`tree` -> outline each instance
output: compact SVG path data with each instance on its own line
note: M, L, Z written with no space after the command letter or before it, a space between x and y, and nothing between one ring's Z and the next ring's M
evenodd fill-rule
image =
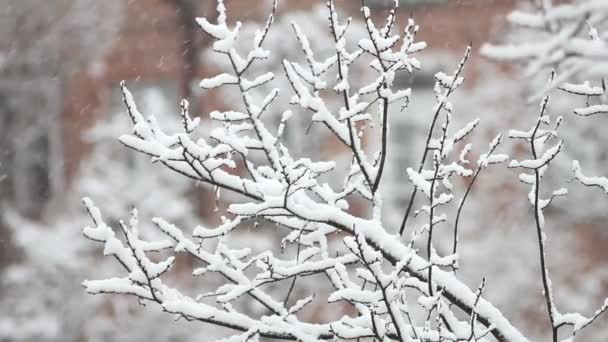
M117 32L122 18L121 1L61 0L43 3L37 0L3 1L0 11L0 237L1 306L6 308L10 307L15 315L4 315L0 320L0 339L18 339L36 331L43 335L57 328L55 315L46 311L46 306L34 306L31 301L24 301L22 296L29 296L26 292L13 292L13 286L20 291L37 286L36 293L43 293L49 298L63 298L69 288L69 283L62 289L51 289L47 285L54 284L50 267L31 269L16 267L20 270L12 273L10 265L15 263L31 265L27 252L21 251L13 222L7 222L14 216L42 217L47 204L66 195L61 117L65 82L74 73L95 65L99 57L107 50L111 36ZM40 231L43 235L53 241L64 232ZM38 315L22 321L21 313L37 310ZM28 282L27 275L39 275L39 283ZM32 232L19 224L20 232L26 234ZM16 331L8 331L17 326L19 337L13 336ZM58 254L65 255L73 250L69 248ZM15 306L16 302L28 304ZM12 297L16 293L23 295Z
M455 109L449 98L464 82L463 71L470 56L470 46L452 74L440 72L435 75L436 100L420 163L403 171L411 183L412 194L421 193L423 198L405 208L402 226L387 226L383 218L381 184L390 147L388 116L404 114L389 109L396 103L406 108L413 90L399 88L394 82L397 73L414 73L422 67L415 55L427 45L415 40L418 26L410 19L402 35L396 33L396 8L391 10L383 26L377 28L367 7L362 7L362 21L368 36L351 47L344 38L351 21L340 21L333 0L327 3L328 28L334 42L332 52L324 57L313 51L305 33L295 22L292 29L305 57L303 64L285 59L280 63L290 86L289 100L312 114L311 121L324 126L351 155L348 171L341 184L331 186L326 179L337 170L337 163L292 155L281 134L290 123L290 113L285 111L276 131L265 124L265 115L287 89L272 89L264 96L256 99L249 93L275 80L274 72L256 73L250 68L270 55L263 45L273 23L276 1L264 29L257 32L247 52L237 45L241 24L228 25L224 3L218 0L216 25L203 18L197 20L202 29L214 39L213 49L230 63L232 70L202 81L201 88L231 87L240 96L242 110L214 111L209 116L219 123L206 139L199 139L199 118L191 118L187 101L181 101L181 131L163 129L152 115L145 120L125 84L121 84L125 105L133 126L133 133L119 137L122 143L185 176L233 194L222 224L212 229L198 226L189 237L171 222L157 216L151 220L166 237L158 241L140 237L138 212L134 210L128 222L118 222L116 231L105 222L99 209L90 198L83 199L94 225L84 228L85 237L104 244L104 255L115 258L127 275L83 282L90 294L128 294L145 303L155 303L176 317L232 329L230 341L254 341L261 337L305 341L330 340L467 341L529 341L484 295L486 281L480 278L478 288L470 287L460 280L458 226L461 210L479 174L491 165L507 163L509 168L521 170L519 180L531 189L527 199L535 229L535 239L548 321L546 328L553 341L568 335L570 341L608 309L608 300L593 314L563 313L555 304L545 249L548 227L544 210L569 192L563 188L552 190L542 181L565 144L557 131L562 119L552 119L548 111L549 93L543 96L539 112L530 129L509 131L509 138L520 140L531 155L517 160L497 152L504 135L498 134L475 163L469 159L470 144L463 145L478 125L479 118L461 127L453 127ZM217 275L224 279L214 290L194 297L169 285L168 273L177 261L171 252L188 254L203 265L192 273L207 279ZM253 254L250 248L230 243L229 237L238 234L256 235L259 224L272 228L281 238L282 256L269 251ZM351 314L321 322L303 319L303 312L315 304L327 308L338 302L353 308ZM332 288L326 297L311 287L306 295L290 298L298 280L318 276ZM359 86L352 70L357 63L367 64L375 75L370 82ZM607 182L605 178L587 177L577 168L574 177L585 186L602 186ZM453 236L452 247L443 250L434 245L438 234ZM239 304L245 300L257 302L262 309L248 315ZM340 93L343 102L334 107L324 100L327 93ZM455 193L454 181L468 177L468 186L462 194ZM365 141L377 139L379 151L371 155ZM359 200L369 209L362 213L348 209ZM271 291L277 288L285 290L281 298Z

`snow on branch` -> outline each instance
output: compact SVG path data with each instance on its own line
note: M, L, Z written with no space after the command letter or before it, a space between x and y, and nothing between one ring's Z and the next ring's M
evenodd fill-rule
M586 186L593 186L598 187L608 194L608 178L604 177L595 177L585 176L582 171L579 161L576 160L572 162L572 168L574 175L575 179L576 179L582 184Z
M471 144L463 144L481 122L478 118L452 132L454 108L448 97L464 82L463 71L471 52L470 45L452 74L438 73L435 77L436 102L419 166L405 170L413 186L412 198L400 231L383 223L381 183L389 146L388 116L402 114L390 112L389 104L400 101L405 108L412 93L410 89L398 89L394 78L400 73L413 73L422 67L414 55L426 45L414 40L419 27L410 19L402 34L397 34L396 9L390 11L383 27L377 28L367 7L362 7L361 20L367 35L351 47L343 37L356 20L341 20L333 1L328 1L328 30L335 44L328 56L315 52L304 29L294 22L290 25L303 53L304 63L286 59L280 62L291 89L274 88L260 98L251 94L276 81L274 73L255 73L252 64L263 62L270 52L263 47L266 35L272 27L277 6L275 1L263 31L258 31L249 49L238 46L241 23L228 24L225 5L217 1L217 24L200 17L197 21L203 30L214 39L213 50L228 62L229 69L200 83L203 88L228 87L239 95L240 109L209 112L209 118L220 123L203 139L197 129L200 120L190 118L187 101L181 101L181 132L167 132L152 116L144 118L123 82L121 88L133 131L120 137L120 142L181 174L218 190L237 193L240 200L227 203L227 215L217 227L196 227L191 235L160 217L151 219L164 238L146 242L138 233L138 218L135 210L130 221L111 228L90 199L83 200L94 224L84 229L84 236L103 245L103 254L114 257L124 269L124 275L82 283L91 294L121 293L137 297L142 304L153 303L177 317L230 328L234 334L227 341L250 341L261 337L302 341L374 339L405 341L479 341L524 342L529 340L483 295L485 280L477 290L464 284L458 276L457 223L466 197L481 170L510 158L496 152L503 135L498 135L478 161L476 170L467 168ZM310 121L322 124L351 155L348 173L340 188L327 183L323 175L339 175L337 161L318 160L317 156L297 157L291 154L283 135L293 112L285 108L276 134L263 114L285 96L310 115ZM541 255L543 259L542 210L550 203L538 196L540 178L561 149L563 140L539 155L543 144L556 136L556 132L538 128L551 120L542 113L531 131L510 134L531 143L532 159L510 163L534 172L531 202L536 209ZM221 283L207 282L215 288L197 295L185 294L167 282L178 252L188 255L197 263L191 275L208 280L213 275L222 279ZM433 238L448 220L449 206L455 196L453 179L473 177L457 209L453 253L439 253ZM268 227L281 241L276 249L259 252L234 244L233 237L260 233L255 229L260 223ZM350 308L351 314L318 323L302 314L311 306L324 307L330 303ZM425 202L414 215L428 215L427 223L414 228L411 240L401 237L417 191L424 192ZM348 74L355 62L366 65L373 81L359 86ZM556 314L549 287L546 291L554 329L562 324L582 325ZM349 210L354 201L367 205L371 217ZM326 101L327 92L334 91L343 99L336 107ZM365 142L373 139L379 140L379 151L371 154ZM414 246L416 236L426 236L424 253ZM377 121L378 131L364 130L360 122ZM543 283L550 283L543 261ZM297 286L314 277L314 286ZM327 289L328 295L323 297L317 288ZM247 310L254 302L261 310ZM565 195L565 191L555 191L552 196Z

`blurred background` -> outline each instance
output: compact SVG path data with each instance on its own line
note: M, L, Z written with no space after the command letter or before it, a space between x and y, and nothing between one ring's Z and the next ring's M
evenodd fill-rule
M83 238L80 230L90 222L80 200L85 195L93 198L110 223L126 217L134 205L145 220L157 215L184 227L217 224L225 209L211 189L178 176L123 147L116 138L130 130L118 85L124 79L145 115L154 115L165 125L179 126L179 100L186 98L191 102L191 114L206 118L209 111L229 108L235 95L219 90L205 93L197 86L202 78L218 73L225 66L210 50L210 39L200 31L194 19L200 16L215 17L215 0L0 0L0 341L206 341L217 332L210 326L175 321L155 308L143 308L132 298L87 296L80 284L86 278L98 278L116 271L119 266L102 258L101 249ZM485 42L502 42L522 34L506 24L505 15L529 1L505 0L400 0L399 28L411 14L421 28L417 38L430 46L418 56L424 67L414 76L395 81L414 90L412 102L406 112L391 116L392 144L384 190L387 227L397 227L412 188L406 180L405 168L418 163L434 103L433 75L439 71L453 72L470 41L474 52L466 68L466 86L454 95L456 125L478 117L482 120L473 140L478 154L485 151L490 140L501 130L529 128L537 114L538 104L528 98L539 82L523 77L517 66L485 59L477 50ZM463 214L460 274L475 288L483 276L488 277L487 295L515 324L539 339L544 337L545 317L532 212L527 203L527 188L517 182L517 172L500 166L484 171ZM586 189L572 182L567 184L572 194L547 211L550 263L557 300L564 310L591 313L608 293L608 233L606 225L608 197L599 190ZM547 182L558 188L568 183L572 158L580 160L590 174L608 175L608 137L599 129L608 123L604 118L577 121L568 117L576 99L563 95L551 103L552 114L565 116L566 149ZM288 23L295 20L307 33L316 54L331 54L332 44L326 25L327 9L321 0L281 1L277 18L266 47L274 53L269 61L258 68L282 73L279 62L284 58L299 59L299 47ZM293 108L296 119L285 135L296 154L348 162L348 157L327 139L309 139L309 134L328 134L317 126L307 133L311 115ZM264 0L226 0L230 20L244 21L243 34L251 36L265 19L272 2ZM342 14L354 17L349 39L352 44L365 34L360 25L359 0L335 0ZM608 321L604 317L581 340L608 341ZM175 281L185 287L206 286L191 279L187 265L176 271ZM380 21L393 1L366 0ZM520 145L507 141L500 150L515 156L526 153ZM276 125L290 98L284 95L281 108L267 118ZM271 231L260 237L259 249L272 248L273 237ZM324 313L311 313L311 320L323 321ZM368 71L360 68L356 75L364 80Z

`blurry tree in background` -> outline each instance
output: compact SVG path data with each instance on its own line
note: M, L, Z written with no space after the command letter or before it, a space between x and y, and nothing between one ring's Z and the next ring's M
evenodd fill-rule
M8 207L16 208L21 214L32 217L39 217L48 203L65 193L65 175L63 167L63 138L61 114L64 104L66 80L75 72L94 66L109 46L112 37L119 29L123 12L122 0L97 1L93 0L58 0L54 1L34 0L5 1L0 1L0 173L0 212L6 212ZM0 216L0 268L17 258L17 252L12 244L9 229Z
M197 36L196 13L209 2L206 0L167 0L165 1L175 7L183 37L182 38L182 57L184 61L184 65L181 78L182 83L180 87L182 96L188 99L192 94L192 83L199 71L199 61L201 48L196 38Z
M19 227L19 236L11 237L11 230L16 229L13 222L8 222L10 215L14 220L21 216L38 217L44 214L46 205L67 195L63 165L63 138L61 113L64 107L66 81L76 72L93 71L120 27L123 15L123 2L119 0L96 1L92 0L16 0L0 1L0 179L0 269L2 273L0 287L2 309L9 308L14 315L3 315L0 324L0 340L45 337L50 332L59 333L63 330L56 322L60 319L57 307L69 300L67 294L76 289L64 277L77 259L75 253L77 242L65 243L59 250L46 245L61 236L74 238L67 231L67 225L60 226L65 230L37 226L33 221ZM13 241L25 236L41 247L35 257L30 250L17 251L25 241ZM18 259L20 263L10 275L4 267ZM40 276L36 282L31 281L33 273ZM34 293L41 296L26 301ZM30 319L21 320L23 314Z
M545 90L558 89L560 96L555 98L550 105L551 109L569 113L563 117L568 128L567 133L572 142L565 146L565 153L577 159L592 173L605 173L608 160L608 151L604 148L608 143L608 137L596 127L608 125L608 102L607 82L608 68L608 2L601 0L585 0L563 1L547 0L545 1L524 1L520 3L519 8L508 15L507 19L511 26L501 44L485 44L481 49L482 54L495 60L506 61L521 67L521 75L528 81L526 86L530 101L538 101ZM570 212L576 211L579 216L599 216L601 220L605 220L606 209L600 202L584 196L578 197L579 201L587 201L590 205L569 207ZM578 140L582 137L595 140L596 144L589 144ZM571 169L572 165L568 163L564 164L557 161L563 169ZM556 75L548 85L546 81L553 70Z
M9 200L22 213L29 216L40 216L47 202L64 192L64 183L62 131L60 114L63 108L65 82L74 72L95 68L120 27L123 13L123 2L119 0L98 1L94 0L22 0L18 1L3 1L0 5L0 123L0 153L5 181L0 184L0 203Z
M558 87L569 81L580 82L588 81L602 86L608 67L608 9L608 4L601 0L581 0L565 1L546 0L542 1L523 1L517 9L506 17L512 26L506 37L506 42L502 45L487 44L480 49L484 55L501 60L511 61L522 65L524 77L545 77L553 69L556 73L556 77L549 86ZM599 95L582 93L581 95Z

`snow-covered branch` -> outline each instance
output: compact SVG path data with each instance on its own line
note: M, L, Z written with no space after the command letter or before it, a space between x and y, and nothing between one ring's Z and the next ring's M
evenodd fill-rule
M382 219L382 193L379 189L389 145L388 115L405 115L388 109L394 101L406 108L413 90L397 88L395 80L401 73L415 73L422 65L414 56L426 44L414 41L419 27L410 19L402 35L396 33L396 8L389 12L385 25L378 29L367 6L360 11L367 35L351 47L344 36L355 21L340 19L333 1L327 2L328 28L335 46L327 56L315 52L305 31L295 21L289 25L304 57L301 62L285 58L280 62L291 89L273 88L260 96L251 95L274 83L279 75L272 72L257 72L254 66L271 56L264 43L275 19L276 1L263 29L257 32L247 49L239 39L242 23L229 24L223 1L218 0L216 24L204 18L197 20L203 31L214 39L213 50L226 61L227 69L200 83L204 89L225 88L235 90L240 102L230 110L208 113L215 125L206 138L200 138L200 119L190 117L187 100L181 101L181 131L168 132L151 116L145 119L124 83L121 87L126 108L133 125L132 133L119 137L123 144L183 175L222 191L239 195L228 199L227 214L218 227L197 227L189 234L159 216L151 219L165 238L148 242L139 236L136 210L128 223L119 222L116 231L103 220L100 210L88 198L84 201L95 226L84 228L85 237L103 244L103 254L114 258L123 266L126 274L107 279L85 281L83 285L91 294L120 293L135 296L143 303L156 303L165 311L185 319L199 321L233 329L235 334L227 341L249 341L261 337L302 341L372 339L406 341L486 341L521 342L529 340L483 295L485 279L477 290L468 286L458 277L458 222L466 197L482 169L510 158L496 151L503 135L498 135L473 169L466 168L472 145L464 143L480 123L479 118L453 130L455 110L448 97L464 82L463 70L470 56L470 45L451 76L442 72L435 74L435 103L420 165L402 170L412 183L412 196L401 227L388 227ZM283 136L292 113L284 107L276 133L265 114L286 95L292 104L310 113L310 122L321 123L350 154L348 172L340 188L326 181L326 175L339 175L337 161L317 160L317 156L294 156ZM540 117L530 132L513 131L511 136L529 141L534 158L509 164L535 173L520 178L530 184L541 250L542 272L553 329L563 325L586 326L606 309L581 324L560 316L553 304L545 262L542 211L554 197L567 194L559 189L547 201L539 197L540 177L560 152L563 140L541 154L541 145L556 137L556 132L539 128L551 122L544 112L547 100ZM214 275L223 280L210 291L196 295L186 294L165 282L176 260L172 252L188 254L199 265L191 274L210 281ZM433 239L445 227L456 188L453 180L472 177L455 214L453 253L442 256ZM239 234L256 234L259 222L281 238L281 255L269 250L260 252L234 245L230 239ZM307 307L330 305L346 305L352 314L333 318L322 323L304 317ZM412 226L412 237L402 237L417 191L424 193L425 203L413 213L429 218L423 226ZM371 81L358 84L349 72L356 63L367 65ZM295 291L298 282L321 275L325 283ZM336 92L344 100L335 107L325 100L329 93ZM351 210L353 203L365 203L369 214ZM366 141L377 140L380 150L372 155ZM250 313L243 303L255 302L263 309ZM415 239L425 235L424 253L420 253ZM363 129L378 120L379 130ZM279 294L273 288L286 289ZM328 289L323 297L320 288Z

